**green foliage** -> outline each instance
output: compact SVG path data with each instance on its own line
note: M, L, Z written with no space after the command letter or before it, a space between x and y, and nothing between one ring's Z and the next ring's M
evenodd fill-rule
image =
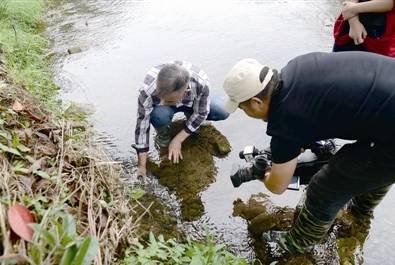
M57 154L61 146L63 151L68 149L63 147L73 145L67 140L79 138L86 141L85 114L70 108L62 108L56 98L58 89L52 79L48 49L51 44L42 34L45 25L43 17L47 0L0 0L0 51L1 79L6 79L1 88L0 107L0 158L8 161L2 169L7 175L2 183L0 190L5 192L0 194L0 203L11 206L15 201L22 201L34 214L39 223L33 225L34 235L32 242L12 241L12 249L5 249L3 257L5 261L1 264L14 264L9 254L20 253L27 263L32 264L90 265L95 257L99 260L111 260L116 251L102 243L105 255L97 256L99 243L95 237L86 234L90 231L97 231L95 225L83 219L90 214L85 198L95 196L101 199L101 189L96 190L78 201L77 212L69 211L80 219L77 223L71 215L65 213L65 203L77 205L70 201L77 190L84 194L92 190L89 185L78 178L86 177L86 183L91 183L89 178L95 178L95 173L107 171L96 168L94 173L76 169L61 172L64 158ZM116 229L125 225L119 225L121 217L117 216L110 231L102 231L101 237L109 241L112 232L117 238L127 237ZM92 161L84 156L86 144L82 144L80 148L73 148L73 162L88 163ZM111 198L120 194L115 188L115 184L106 180L105 185L111 192ZM54 125L58 129L47 133L34 134L41 128L53 129ZM14 108L13 102L17 99L24 103L24 109ZM103 200L107 204L107 215L112 217L115 207L110 207L111 201L107 203ZM0 234L1 240L5 242L10 234L6 229L4 234ZM62 118L61 125L53 121L53 117L50 113ZM42 121L36 121L39 117L43 113ZM76 154L76 150L81 151L81 155ZM52 180L43 182L42 178ZM77 231L83 231L83 237ZM36 100L31 100L32 93ZM124 231L133 230L128 227ZM24 88L31 93L25 93ZM130 219L127 215L125 221ZM46 122L48 117L51 122ZM105 262L96 263L110 264Z
M139 188L135 188L130 191L130 197L135 200L138 200L146 193L143 189Z
M72 263L72 265L88 265L94 258L96 254L98 247L98 242L96 238L92 237L87 237L82 243L77 253L75 258Z
M37 26L37 22L41 19L42 14L44 11L44 1L41 0L29 1L1 0L0 1L0 13L3 19L8 19L6 20L11 21L16 24L20 24L24 29L32 30L36 30L38 25Z
M42 223L34 225L33 228L35 232L33 241L28 247L28 251L27 255L30 265L46 264L50 260L50 264L73 265L86 265L91 264L96 255L98 248L98 241L94 236L89 236L85 238L81 238L77 233L75 220L71 215L63 213L58 210L49 214L53 218L48 218L48 223Z
M42 18L44 10L44 0L24 1L0 0L0 52L4 53L6 61L5 65L9 75L15 83L22 85L46 103L54 104L54 95L56 94L57 88L52 79L52 75L49 66L49 62L45 55L50 44L48 40L41 36L40 32L44 24Z
M223 244L216 244L212 235L206 235L206 238L204 242L193 241L188 238L186 243L178 243L173 238L166 241L162 235L157 238L151 233L149 237L149 241L147 246L137 243L135 247L126 251L125 258L117 265L144 265L165 264L216 265L224 265L228 264L237 265L244 265L249 264L247 260L236 256L229 252Z
M7 14L7 2L3 0L1 0L0 3L0 17L5 17Z

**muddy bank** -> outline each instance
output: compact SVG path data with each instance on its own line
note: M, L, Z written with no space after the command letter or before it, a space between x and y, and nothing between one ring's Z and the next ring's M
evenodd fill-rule
M231 147L228 141L216 128L211 125L207 125L201 127L196 134L192 135L183 143L182 148L183 160L178 164L173 164L167 158L167 151L163 150L159 160L154 162L150 160L148 168L154 176L158 177L160 182L163 186L168 187L170 191L174 191L181 202L181 209L182 217L187 221L197 220L204 213L204 207L199 194L208 187L208 185L214 182L216 177L217 169L214 162L214 157L224 157L231 151ZM171 134L173 138L183 127L185 121L181 120L172 123Z
M258 258L263 264L270 264L273 262L278 265L283 264L316 264L317 259L310 255L286 256L275 258L272 255L277 253L271 253L266 244L260 237L262 233L271 230L276 230L285 231L291 228L297 213L295 210L288 207L278 207L271 202L266 194L261 193L251 196L247 203L239 199L234 202L234 216L240 216L248 222L248 228L252 241L252 247L254 248ZM329 235L319 247L320 255L320 261L324 260L326 264L363 264L362 252L363 246L369 231L370 223L370 218L356 218L345 211L340 212L331 229Z

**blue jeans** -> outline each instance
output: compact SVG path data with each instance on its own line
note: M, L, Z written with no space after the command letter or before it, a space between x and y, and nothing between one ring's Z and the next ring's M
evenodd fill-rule
M176 112L183 112L186 117L190 117L193 113L193 108L184 106L178 107L174 106L156 105L151 113L150 117L150 121L155 128L159 128L170 124ZM210 105L210 111L208 115L207 120L214 121L224 120L228 118L229 114L223 108L219 103L212 99Z

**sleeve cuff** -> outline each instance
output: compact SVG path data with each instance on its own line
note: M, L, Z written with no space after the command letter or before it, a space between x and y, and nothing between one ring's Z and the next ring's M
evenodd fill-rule
M138 154L142 153L147 152L149 151L149 147L145 147L141 148L137 147L137 146L136 144L132 144L132 147L136 150Z
M184 129L188 134L192 134L195 132L191 130L190 130L186 124L185 123Z

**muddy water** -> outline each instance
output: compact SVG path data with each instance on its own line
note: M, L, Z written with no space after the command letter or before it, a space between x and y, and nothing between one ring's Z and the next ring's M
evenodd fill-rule
M105 143L115 158L135 164L135 155L130 146L133 141L136 106L137 89L146 72L151 66L161 62L175 59L188 60L204 69L210 77L213 93L221 95L223 76L236 61L245 57L253 57L270 66L280 68L290 59L300 54L315 51L330 51L332 44L331 32L333 20L339 7L338 1L323 0L255 1L242 0L236 1L212 1L152 0L74 1L59 1L60 11L54 11L49 15L56 23L48 30L56 42L55 52L64 53L68 48L77 46L83 49L81 53L69 55L58 61L58 81L63 91L64 98L92 105L95 109L94 122L100 135L99 139ZM249 246L245 221L239 217L232 217L233 201L239 198L247 200L251 195L265 190L262 184L251 182L234 190L229 180L229 173L233 163L238 160L237 152L247 144L255 144L259 147L265 147L270 140L265 134L265 123L246 118L239 110L225 122L219 122L214 125L228 138L234 151L225 159L215 159L218 170L216 181L201 193L205 213L199 220L185 226L193 234L202 224L206 224L237 252L250 257L254 255ZM395 257L389 254L395 241L393 226L395 216L391 210L395 201L395 195L392 191L377 210L370 234L364 249L365 264L395 264ZM282 196L269 195L272 201L281 206L295 206L302 193L288 191ZM153 182L154 190L163 195L164 199L177 210L180 204L160 184Z

